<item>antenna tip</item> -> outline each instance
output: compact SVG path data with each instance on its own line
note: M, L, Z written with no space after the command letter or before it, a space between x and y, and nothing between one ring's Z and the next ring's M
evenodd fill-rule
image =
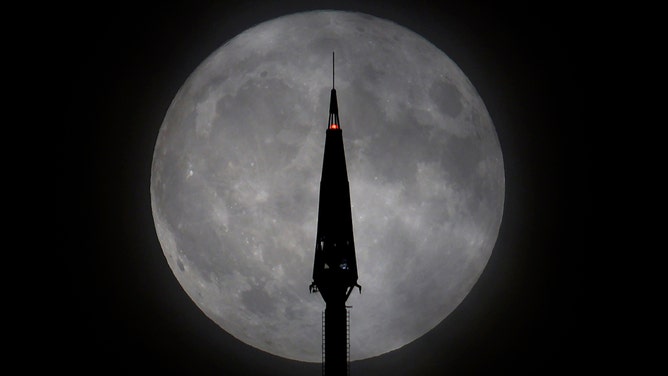
M332 87L334 90L335 84L334 85L335 78L335 67L334 54L334 50L332 54L333 56L333 61L332 59L333 64L332 66L333 70L332 79Z

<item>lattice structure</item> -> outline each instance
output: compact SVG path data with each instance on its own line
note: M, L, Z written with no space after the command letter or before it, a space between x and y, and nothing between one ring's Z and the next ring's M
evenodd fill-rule
M349 308L352 306L347 306L346 309L346 352L347 370L346 374L351 375L350 368L350 312ZM326 320L325 311L323 311L322 314L322 368L321 366L322 375L325 376L326 375L325 356L326 341L325 330L325 324Z
M350 312L347 307L346 310L346 341L347 371L347 375L350 375Z
M324 376L325 374L325 345L326 341L325 334L326 333L325 328L325 311L323 311L322 314L322 375Z

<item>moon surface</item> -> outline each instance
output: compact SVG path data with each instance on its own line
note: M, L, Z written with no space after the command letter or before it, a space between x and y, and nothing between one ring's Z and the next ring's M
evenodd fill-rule
M362 295L355 291L348 300L351 316L351 360L358 360L379 355L411 343L441 322L462 302L484 270L496 241L503 212L505 182L502 153L493 123L480 96L460 68L440 50L417 34L392 22L361 13L334 11L313 11L280 17L247 29L211 54L185 81L167 111L155 145L150 186L154 224L166 259L179 283L204 314L237 339L271 354L301 361L320 362L323 301L319 294L309 294L313 265L320 180L332 76L332 52L336 51L336 86L350 186L355 240Z

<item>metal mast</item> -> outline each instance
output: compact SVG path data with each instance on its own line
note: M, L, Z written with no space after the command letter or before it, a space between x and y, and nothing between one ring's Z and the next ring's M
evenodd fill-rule
M323 373L329 376L348 375L349 365L349 317L345 303L354 287L358 287L361 294L361 286L357 283L358 275L354 243L349 188L341 128L338 113L338 106L334 84L334 52L333 54L333 83L330 98L329 118L327 127L319 199L318 219L313 274L313 281L308 289L312 292L319 292L326 303L324 319L324 352Z

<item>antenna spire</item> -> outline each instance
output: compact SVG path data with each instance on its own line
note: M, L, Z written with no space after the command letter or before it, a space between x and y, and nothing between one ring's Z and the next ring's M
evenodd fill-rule
M336 95L336 91L334 87L335 73L334 65L334 61L335 56L333 51L332 56L332 63L333 61L332 70L333 68L332 75L332 87L330 99L330 107L329 114L328 129L340 129L340 124L338 114L338 107Z
M333 75L332 88L334 89L335 85L334 87L335 71L335 62L334 58L335 54L333 50L332 58L333 64Z

